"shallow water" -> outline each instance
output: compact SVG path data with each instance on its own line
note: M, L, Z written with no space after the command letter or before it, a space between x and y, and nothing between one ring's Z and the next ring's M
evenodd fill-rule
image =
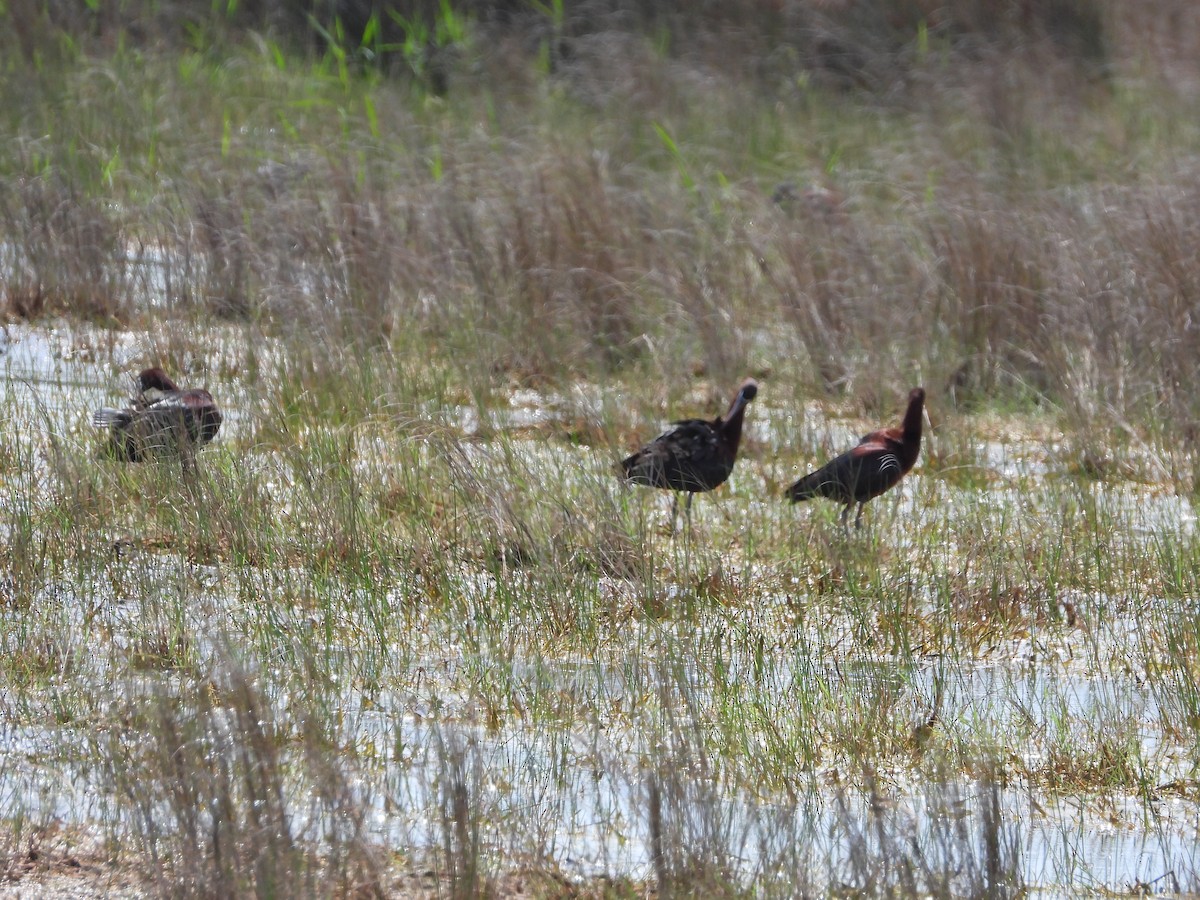
M298 587L313 577L307 569L260 571L198 565L131 547L103 571L75 583L59 572L34 592L30 611L3 608L10 652L36 640L59 640L70 664L34 704L11 685L0 687L0 803L33 819L127 828L97 737L82 723L56 721L56 690L76 705L135 704L244 654L260 671L263 687L280 714L306 699L296 683L298 663L319 646L337 702L336 735L370 815L371 835L388 846L436 850L446 837L445 786L458 780L469 788L490 858L554 861L567 875L653 877L647 790L652 764L680 844L725 857L731 872L750 878L782 869L824 886L846 880L859 864L886 868L921 844L936 862L965 873L979 860L981 789L965 776L937 779L899 759L868 798L859 773L840 772L821 738L814 770L794 774L799 797L787 801L714 774L723 749L705 729L704 711L724 703L714 671L776 716L799 716L796 690L828 691L832 697L885 699L910 730L928 717L940 689L937 740L947 748L990 734L1014 772L1037 772L1064 748L1086 757L1107 730L1136 743L1150 798L1119 791L1053 791L1018 775L999 792L1002 821L1027 884L1041 894L1197 883L1200 809L1163 785L1192 778L1192 751L1174 745L1154 682L1126 660L1154 609L1129 610L1127 598L1061 590L1081 619L1068 628L1060 616L1019 634L1000 633L986 648L944 659L935 654L892 655L862 646L863 611L833 599L760 592L752 606L711 609L683 618L618 620L597 645L563 652L517 619L499 646L486 636L487 611L521 588L519 577L465 569L442 589L482 624L436 625L420 609L427 585L415 574L376 597L345 597L336 608L322 608L334 586ZM9 326L0 354L0 403L22 419L14 438L39 445L46 430L82 447L94 439L87 422L91 408L122 398L121 361L143 358L142 337L77 330ZM1056 471L1037 447L983 441L978 456L997 478L987 494L955 488L917 472L866 514L874 519L904 516L920 524L939 516L970 529L1001 509L1021 510L1035 522L1061 513L1028 486ZM469 440L459 446L466 464L499 471L519 488L539 477L609 479L612 461L607 451L515 437L500 447ZM1079 495L1125 526L1112 546L1195 532L1196 515L1188 499L1135 485L1086 482ZM799 417L758 403L747 435L767 445L794 430L813 446L835 448L858 434L806 408ZM603 407L594 397L552 398L521 390L484 431L540 427L566 409ZM815 513L752 498L764 476L743 467L730 487L750 514L799 530ZM187 651L158 670L129 664L138 648L182 626ZM294 485L285 467L264 452L242 463L263 468L280 515L291 515ZM291 762L297 832L317 834L326 823L306 817L303 758ZM639 607L642 587L607 577L597 583L597 596ZM466 406L442 410L444 424L467 438L480 431L477 412ZM698 533L730 513L707 497L693 510ZM724 578L779 584L779 574L730 564ZM882 539L897 557L928 551L900 532ZM656 586L665 604L686 603L695 589L669 582ZM255 647L249 622L268 618L276 645ZM387 460L383 445L355 460L365 477ZM934 593L918 593L924 615L941 615ZM238 435L237 401L218 443ZM767 667L749 648L759 633L767 639ZM663 696L683 697L688 707L664 713ZM403 635L403 646L375 647L380 642ZM639 502L668 506L648 491Z

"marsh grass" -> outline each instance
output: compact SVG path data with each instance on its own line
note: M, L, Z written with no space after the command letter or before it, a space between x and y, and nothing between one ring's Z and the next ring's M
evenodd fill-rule
M280 732L270 701L235 666L200 679L186 679L173 690L164 684L148 704L129 709L126 729L111 734L108 758L114 785L134 814L134 832L150 863L150 875L161 892L179 896L314 894L383 895L377 851L364 841L362 799L335 765L321 731L301 726L307 737L302 754L295 760ZM303 811L289 795L288 783L293 765L310 766L311 808ZM298 832L308 818L320 839L301 842Z
M1019 846L1049 846L1045 831L1093 828L1091 820L1047 822L1052 800L1136 801L1137 828L1165 828L1154 798L1191 791L1197 732L1196 396L1194 129L1185 84L1199 57L1134 13L1099 3L1046 4L1021 22L983 1L947 10L883 3L855 21L831 5L739 30L668 7L611 13L597 4L550 23L553 46L530 48L495 20L469 18L436 79L410 58L397 78L331 28L319 53L295 50L280 22L251 39L204 8L185 47L120 42L121 21L53 20L32 57L22 44L0 84L14 140L0 162L0 258L9 320L89 323L27 384L10 380L2 401L0 552L6 726L33 774L4 769L0 788L36 821L35 796L67 796L67 774L81 772L105 802L67 812L98 819L167 895L497 895L534 883L549 896L1018 895L1028 880ZM126 467L98 459L86 416L120 373L154 361L210 387L230 417L190 480L173 461ZM731 481L694 502L691 530L670 533L667 494L619 485L616 461L675 417L717 415L744 374L763 382ZM916 472L869 508L862 532L843 533L834 504L784 504L780 486L897 415L905 389L920 382L930 390L930 428ZM1157 35L1158 58L1106 39L1136 25ZM171 26L150 13L141 25L171 45ZM1163 870L1187 862L1164 849Z
M938 811L928 818L934 825L919 843L911 840L912 823L906 821L906 812L891 807L886 798L871 792L865 815L843 805L837 826L846 832L848 849L846 871L841 877L838 889L876 896L1008 897L1022 894L1026 888L1019 873L1019 829L1005 820L999 787L994 779L986 776L969 788L953 781L931 781L924 801ZM869 786L874 779L869 771L864 778Z

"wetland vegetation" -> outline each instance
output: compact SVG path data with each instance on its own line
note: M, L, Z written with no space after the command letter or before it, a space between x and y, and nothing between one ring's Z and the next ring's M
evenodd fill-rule
M1185 0L841 4L419 3L378 19L307 15L287 4L31 2L0 12L0 279L6 323L0 348L0 793L6 890L185 896L1013 896L1200 892L1200 553L1194 508L1200 487L1200 25ZM189 481L168 461L126 466L101 458L90 412L127 396L131 374L151 364L213 393L226 419ZM668 497L620 484L617 463L670 419L717 415L743 376L759 382L730 481L694 501L689 532L670 535ZM791 506L781 491L868 430L893 423L910 387L925 386L929 420L917 467L846 535L834 504Z

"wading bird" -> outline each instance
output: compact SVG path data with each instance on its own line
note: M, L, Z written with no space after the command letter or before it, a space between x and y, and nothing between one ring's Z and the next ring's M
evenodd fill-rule
M861 528L861 516L866 502L895 486L914 465L919 455L925 394L924 388L917 387L910 392L908 406L900 427L877 430L864 436L856 447L832 460L823 467L800 479L787 489L786 494L795 503L815 497L823 497L847 504L840 517L844 528L851 505L858 504L854 527Z
M137 377L137 389L128 408L122 409L102 408L95 411L92 421L94 426L110 428L110 437L105 449L107 454L118 460L135 462L154 457L178 455L185 470L194 468L194 455L196 448L211 441L220 428L222 417L210 393L202 389L180 389L160 367L144 369Z
M746 405L757 395L757 382L748 377L741 385L726 414L713 420L690 419L673 422L673 427L621 462L624 476L631 483L675 491L687 491L686 516L689 524L693 493L710 491L725 482L733 469L739 445ZM676 519L678 495L672 503L672 530Z

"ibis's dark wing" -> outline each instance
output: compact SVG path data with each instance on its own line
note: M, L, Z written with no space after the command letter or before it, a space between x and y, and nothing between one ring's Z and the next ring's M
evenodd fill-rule
M210 394L206 390L166 391L150 390L143 395L148 405L138 414L147 417L147 429L176 429L182 424L191 440L202 444L211 441L218 432L223 419Z
M625 475L632 483L667 489L696 492L712 490L727 479L732 469L733 462L712 422L706 420L690 419L676 422L673 427L623 461L622 465Z
M820 496L846 503L863 502L877 496L896 484L904 474L898 449L892 441L875 439L869 434L866 440L851 450L837 457L821 468L794 483L787 491L788 498L798 501Z

